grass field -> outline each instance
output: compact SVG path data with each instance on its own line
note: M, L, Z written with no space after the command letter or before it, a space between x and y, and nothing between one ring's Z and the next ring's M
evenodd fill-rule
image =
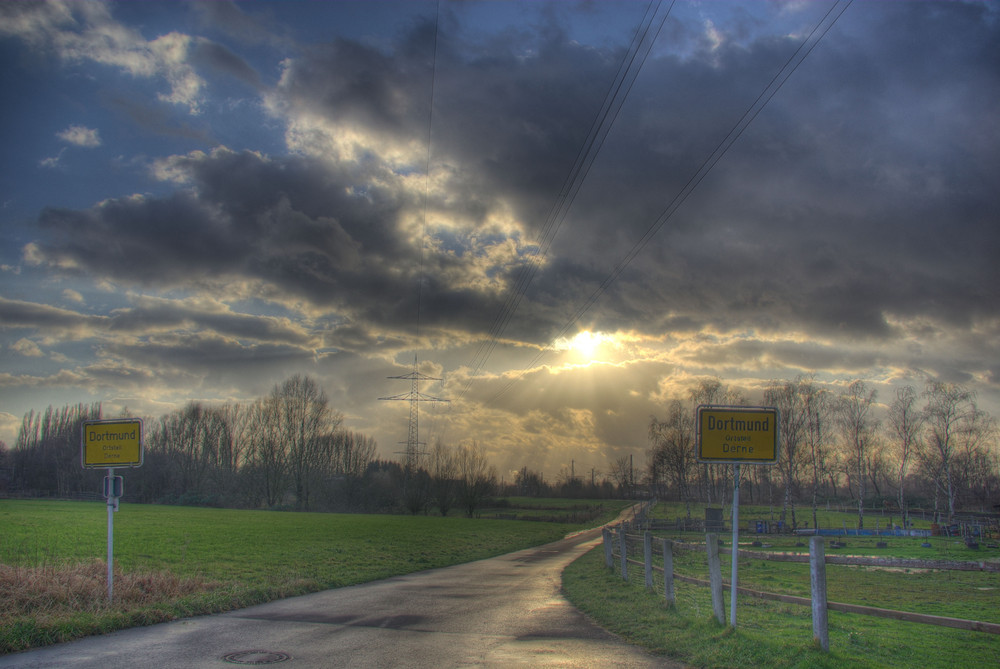
M106 600L107 513L104 503L0 500L0 601L10 604L0 608L0 653L177 617L228 610L290 595L370 581L396 575L484 558L555 540L582 526L577 524L415 516L354 515L251 511L123 504L114 518L115 603L109 607ZM613 518L625 503L604 503L603 517L588 527Z
M651 594L644 589L641 567L634 567L629 583L621 581L617 571L605 568L603 551L591 551L564 572L564 590L570 600L602 625L631 641L696 667L936 667L997 666L1000 662L1000 636L829 611L830 654L822 653L812 642L811 612L808 607L739 597L736 629L718 624L713 616L709 588L676 582L677 606L667 609L662 594L662 576L657 573L658 590ZM829 600L952 617L1000 623L1000 573L871 568L826 565ZM846 549L827 550L827 554L867 555L979 561L998 558L1000 552L989 549L974 551L955 538L931 537L931 548L922 548L923 539L885 538L886 548L876 548L877 538L848 537ZM741 587L808 597L810 592L808 565L741 558L739 576ZM675 573L707 579L707 560L703 551L675 551ZM801 538L786 536L764 536L760 550L809 552ZM655 532L659 536L690 542L704 542L704 533ZM661 504L654 516L675 517L679 508ZM728 555L721 556L723 577L728 581L730 566ZM828 522L842 522L840 517L829 515ZM741 534L741 542L759 537ZM728 622L729 593L725 597ZM728 532L719 535L729 544Z

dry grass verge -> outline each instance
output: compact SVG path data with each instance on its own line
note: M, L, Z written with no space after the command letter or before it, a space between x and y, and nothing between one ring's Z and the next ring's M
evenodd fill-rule
M105 561L96 559L88 562L58 565L22 566L0 564L0 601L4 602L0 615L0 653L22 650L38 644L40 638L52 643L84 635L105 632L111 621L129 619L134 625L165 621L177 617L176 606L189 596L210 592L220 586L216 583L197 578L176 576L167 572L137 571L123 573L116 567L114 573L114 601L109 603L107 596L107 569Z

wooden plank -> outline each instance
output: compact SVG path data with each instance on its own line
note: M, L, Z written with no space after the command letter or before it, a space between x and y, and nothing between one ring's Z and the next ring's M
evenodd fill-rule
M828 609L843 612L887 618L904 621L948 627L965 630L984 632L994 634L1000 634L1000 624L915 613L884 609L866 606L833 602L828 602Z
M996 634L1000 634L1000 624L924 614L883 609L875 607L827 601L827 610L894 619L904 621ZM739 594L766 600L806 606L811 606L812 602L810 598L751 590L746 588L736 588ZM675 574L674 580L702 586L711 586L710 582L706 580ZM729 590L730 583L723 583L723 588Z
M1000 562L982 561L956 561L927 559L831 555L827 554L825 560L827 564L858 566L871 566L895 568L952 570L963 571L980 571L1000 573ZM740 558L745 558L787 562L809 563L809 555L805 553L755 551L740 549L738 553ZM674 547L680 550L699 551L704 550L704 545L680 542L675 542ZM731 548L720 547L720 554L731 555Z

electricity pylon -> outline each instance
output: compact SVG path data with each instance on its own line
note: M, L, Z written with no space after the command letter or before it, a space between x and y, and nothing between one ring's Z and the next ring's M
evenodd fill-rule
M411 380L411 388L409 392L377 399L382 400L410 401L407 441L404 456L404 462L405 470L408 474L415 471L419 457L422 453L420 449L421 443L418 438L418 403L423 401L438 402L449 402L449 400L427 395L419 392L418 385L420 381L439 381L443 379L427 376L417 371L417 359L415 355L412 371L406 375L386 377L390 379L405 380Z

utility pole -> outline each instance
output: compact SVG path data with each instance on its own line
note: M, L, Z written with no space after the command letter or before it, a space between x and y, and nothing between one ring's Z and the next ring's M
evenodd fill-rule
M423 394L419 392L419 381L439 381L443 379L427 376L417 371L417 358L415 354L412 372L405 375L387 377L388 379L407 380L411 381L411 388L409 392L396 395L377 398L381 400L410 401L407 439L405 443L404 460L404 467L407 475L415 471L422 453L420 449L421 443L418 438L418 403L422 401L449 402L449 400Z

